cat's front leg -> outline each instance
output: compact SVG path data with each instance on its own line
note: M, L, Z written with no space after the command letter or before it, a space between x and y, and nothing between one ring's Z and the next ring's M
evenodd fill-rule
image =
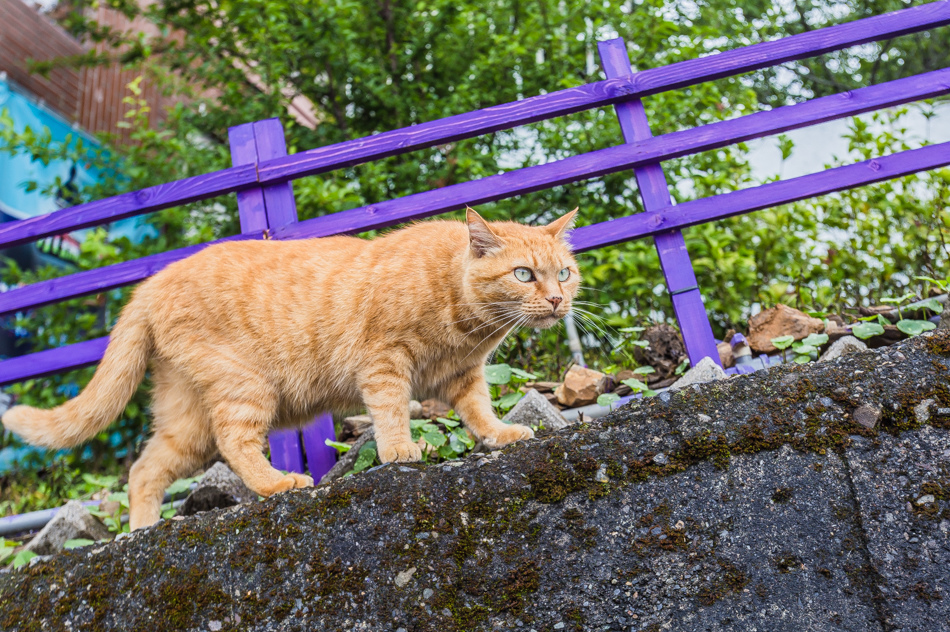
M375 438L381 462L414 462L422 459L422 449L412 441L409 420L410 383L408 368L401 362L392 361L380 363L360 380L363 400L373 420Z
M447 394L455 410L469 429L490 448L498 448L523 439L534 438L534 431L527 426L516 424L506 424L498 420L491 405L491 401L482 366L477 366L459 376L449 385Z

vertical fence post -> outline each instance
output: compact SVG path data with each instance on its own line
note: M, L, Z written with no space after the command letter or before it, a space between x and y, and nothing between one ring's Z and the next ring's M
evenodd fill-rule
M331 468L335 461L335 450L325 445L325 438L335 438L332 416L325 413L318 416L313 423L303 429L303 447L297 430L277 430L270 433L269 440L273 465L279 469L298 472L304 472L304 446L310 473L315 478L319 478ZM291 182L244 190L237 194L242 233L259 232L263 238L271 231L297 221L297 215ZM234 165L254 163L286 155L286 146L283 130L279 121L275 118L232 127L229 131L229 141Z
M717 348L682 233L677 229L654 237L666 283L681 330L689 359L694 366L704 357L711 357L716 363L721 364ZM670 206L671 202L668 186L662 166L658 163L634 169L645 210L650 211ZM632 143L653 136L640 98L616 104L615 108L626 143ZM617 38L598 43L598 50L605 73L608 79L626 76L633 74L623 38Z

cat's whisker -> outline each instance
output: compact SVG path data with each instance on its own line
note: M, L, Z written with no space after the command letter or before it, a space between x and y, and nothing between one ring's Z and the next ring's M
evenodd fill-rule
M477 349L481 346L481 344L490 339L500 330L508 326L513 322L528 318L522 314L515 314L513 317L506 321L500 326L494 330L489 334L479 341L463 359L463 362Z
M579 323L584 322L599 335L594 334L590 331L587 332L598 338L602 337L603 338L610 342L611 338L607 331L606 331L599 325L585 314L577 312L574 313L578 318L577 322Z
M572 305L572 311L578 315L582 314L585 315L593 322L602 324L601 330L602 329L608 330L610 334L617 338L622 336L600 316L582 308L578 307L574 308Z
M463 337L461 342L463 342L474 333L484 328L497 323L503 320L507 320L512 317L518 315L518 313L508 311L495 317L472 330Z

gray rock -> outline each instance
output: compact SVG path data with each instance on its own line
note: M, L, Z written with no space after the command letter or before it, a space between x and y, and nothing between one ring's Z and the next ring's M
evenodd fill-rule
M950 615L949 502L933 491L950 465L950 429L938 415L920 428L846 435L853 427L837 405L826 411L821 397L844 401L836 392L872 394L900 419L913 418L914 405L941 392L950 377L950 356L931 353L926 342L950 343L950 333L936 338L914 338L897 344L907 359L899 365L881 362L880 354L863 351L846 362L786 366L676 394L668 404L652 398L599 419L505 448L492 458L461 460L458 465L385 467L319 489L283 494L222 514L219 519L167 521L122 542L79 550L21 571L0 574L0 622L23 622L42 630L208 629L207 621L230 619L223 629L272 630L458 630L461 611L466 632L531 629L625 630L828 632L879 630L945 632ZM609 487L594 481L599 464L612 463ZM793 394L780 386L790 372L801 376ZM646 456L661 452L672 467L657 468ZM777 489L793 492L789 502L773 502ZM699 414L713 416L721 427L700 424ZM393 580L415 567L402 589ZM173 601L154 598L163 594L194 596ZM697 442L703 429L712 443ZM299 599L309 610L293 610ZM917 505L928 494L934 502Z
M824 362L830 361L849 354L867 350L867 346L864 342L853 336L848 335L838 339L820 356L819 361Z
M403 571L397 574L394 580L395 585L401 588L407 585L416 571L416 567L413 566L405 571Z
M935 403L935 399L925 399L916 406L914 408L915 417L918 423L923 424L930 420L930 407Z
M411 419L415 419L422 418L424 411L422 404L418 401L414 400L411 400L409 406L409 414Z
M361 448L368 442L374 439L374 429L370 428L358 438L347 452L339 455L337 463L317 482L317 486L326 484L341 477L348 472L352 470Z
M670 390L676 390L696 384L701 384L713 381L726 379L728 376L722 368L710 357L705 357L697 364L691 368L678 380L670 386Z
M112 534L98 519L91 515L80 501L70 501L58 511L54 517L30 542L25 548L39 555L50 555L61 550L66 541L74 539L87 539L95 541L112 539Z
M209 510L230 507L241 503L257 501L258 496L244 485L243 481L222 462L217 462L206 471L192 491L178 510L178 515L192 515Z
M540 422L545 429L558 430L571 425L561 414L558 408L552 405L544 396L534 389L529 389L525 394L503 418L505 422L530 426L537 426Z
M872 429L876 426L882 415L882 411L880 407L864 404L855 409L852 415L855 422L868 429Z

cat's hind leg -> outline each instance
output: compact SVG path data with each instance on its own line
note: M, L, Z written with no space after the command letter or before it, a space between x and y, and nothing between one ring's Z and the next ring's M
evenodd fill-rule
M189 475L213 456L215 450L210 431L210 423L192 386L185 380L167 368L157 367L153 373L155 385L152 404L154 434L131 469L129 479L130 526L133 530L153 524L159 520L161 504L166 488L177 479Z
M535 437L532 429L524 425L503 423L497 418L491 405L491 400L485 380L483 367L479 365L459 375L447 385L446 394L454 409L469 429L490 448L498 448L522 439L529 439Z

